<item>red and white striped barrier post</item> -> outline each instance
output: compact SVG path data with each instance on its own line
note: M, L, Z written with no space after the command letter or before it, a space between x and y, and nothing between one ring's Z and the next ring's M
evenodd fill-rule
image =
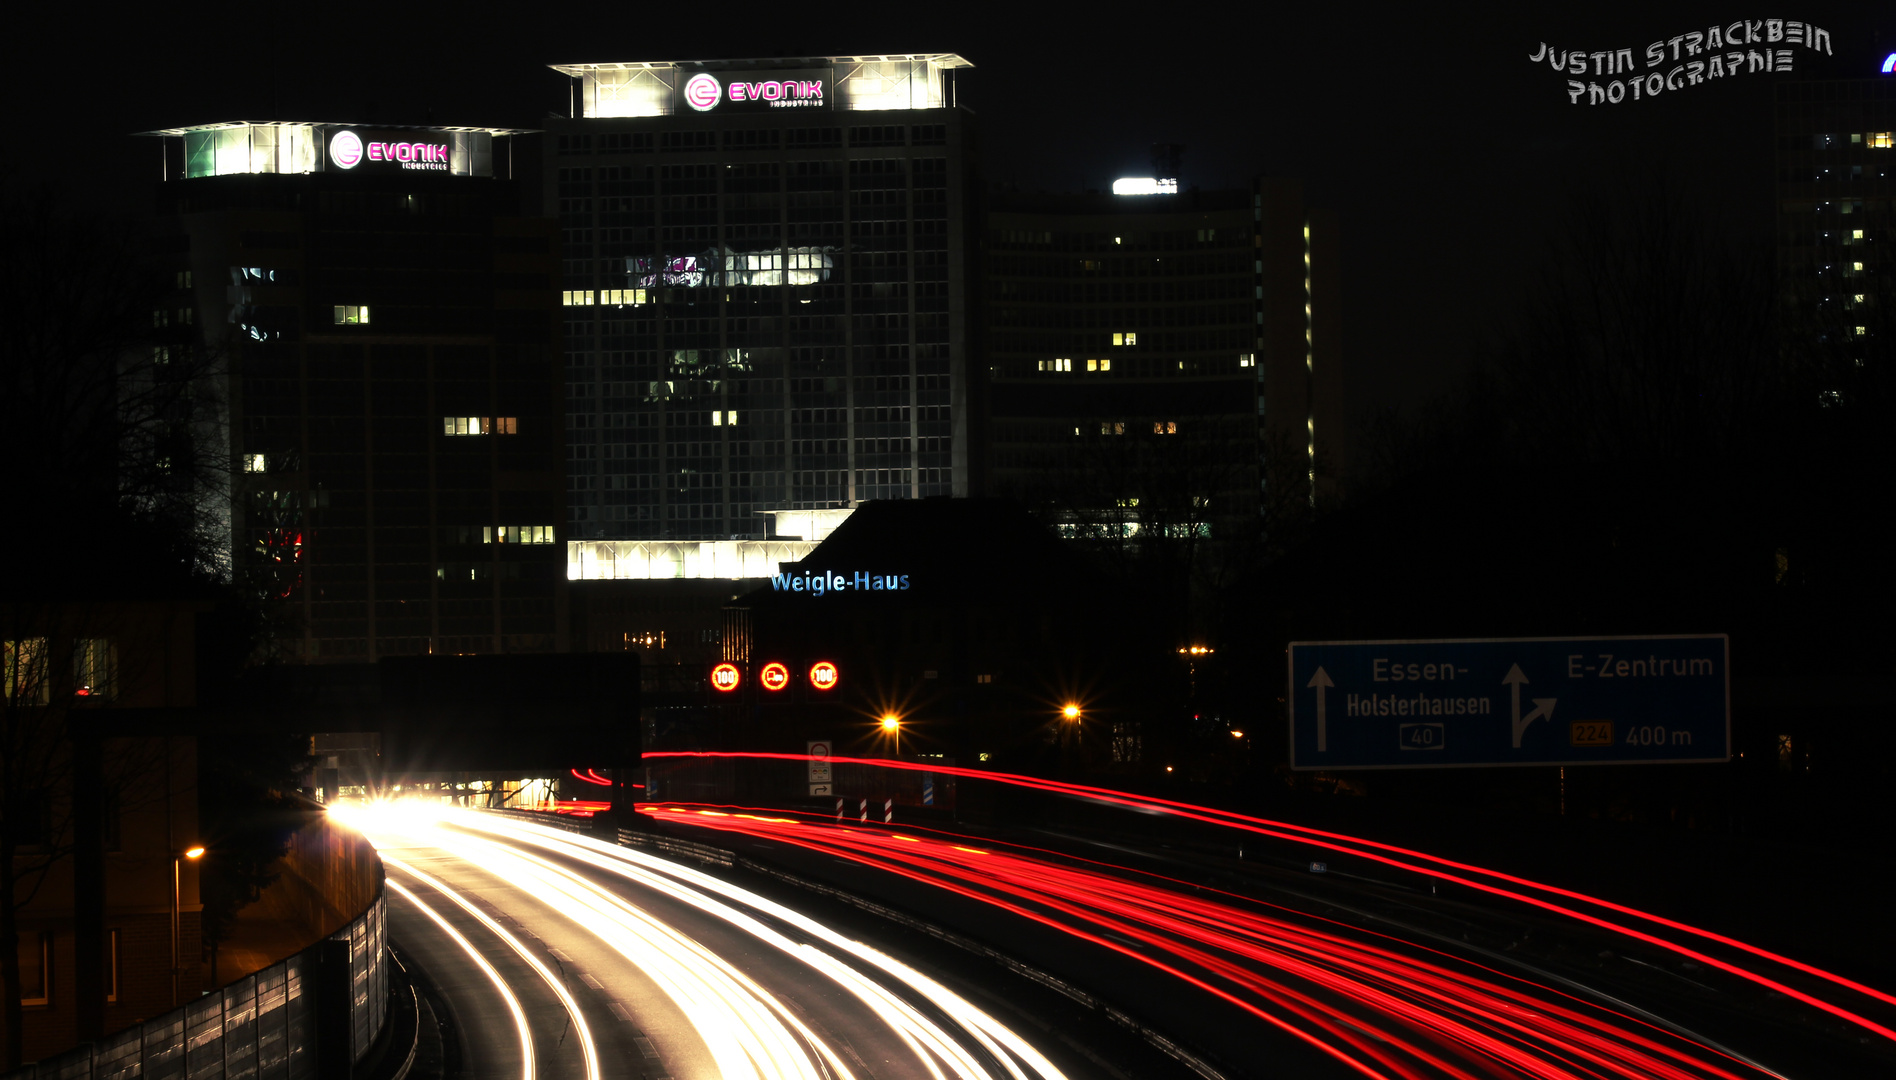
M859 809L861 822L866 823L868 819L868 810L869 802L865 796L860 800Z
M836 811L836 819L839 823L843 820L845 811L845 800L841 798L835 799Z
M893 817L893 799L889 798L885 800L884 811L884 824L892 823Z

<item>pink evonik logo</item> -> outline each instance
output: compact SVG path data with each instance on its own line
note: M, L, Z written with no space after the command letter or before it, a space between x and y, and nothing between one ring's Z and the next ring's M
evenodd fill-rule
M364 155L364 147L359 137L352 131L345 130L336 134L332 139L330 147L330 159L337 165L345 169L352 168L361 161Z
M696 111L708 111L718 104L722 96L722 88L715 78L705 73L699 73L688 80L685 85L683 95L688 105Z

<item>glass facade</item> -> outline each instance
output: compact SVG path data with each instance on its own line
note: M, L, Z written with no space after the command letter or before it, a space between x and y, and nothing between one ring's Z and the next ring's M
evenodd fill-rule
M388 655L557 651L566 635L560 359L555 228L550 221L521 217L513 182L403 165L443 165L439 148L458 154L462 132L416 128L376 130L311 124L314 131L352 131L361 152L355 167L305 171L242 169L187 175L161 187L173 230L155 243L175 264L199 318L175 321L175 349L210 349L228 358L230 451L235 462L230 519L232 554L241 581L271 599L287 661L370 661ZM297 130L294 126L243 125L181 135L188 163L194 145Z
M572 540L729 540L767 536L770 509L849 507L865 500L969 493L966 214L969 138L967 115L949 107L867 118L827 107L548 121L547 211L561 220L567 381L568 525Z

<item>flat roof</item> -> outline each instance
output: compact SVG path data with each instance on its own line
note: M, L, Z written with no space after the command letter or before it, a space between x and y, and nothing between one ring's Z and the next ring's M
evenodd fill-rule
M706 60L644 61L552 64L547 66L573 77L581 77L588 72L635 69L658 70L699 69L720 70L754 68L786 68L853 63L925 61L941 68L973 68L972 63L953 53L842 56L790 57Z
M533 133L539 129L525 129L465 126L414 125L323 121L260 121L238 120L185 126L133 133L144 136L182 136L190 133L251 127L331 127L370 128L382 130L421 131L452 133L484 132L493 135L507 135Z

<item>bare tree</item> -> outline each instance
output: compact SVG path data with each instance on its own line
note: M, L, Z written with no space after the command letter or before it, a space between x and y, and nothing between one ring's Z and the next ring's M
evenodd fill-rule
M215 356L190 344L189 324L196 322L187 279L153 265L130 225L63 214L50 194L38 194L0 202L0 431L0 450L15 511L0 536L0 561L9 569L0 596L5 665L0 720L0 982L3 986L7 1068L21 1059L19 912L41 890L51 869L74 851L77 798L96 797L101 785L132 791L155 764L122 744L102 754L85 720L92 707L152 673L120 667L115 644L124 631L125 600L200 587L225 573L228 443L223 437L222 372Z

